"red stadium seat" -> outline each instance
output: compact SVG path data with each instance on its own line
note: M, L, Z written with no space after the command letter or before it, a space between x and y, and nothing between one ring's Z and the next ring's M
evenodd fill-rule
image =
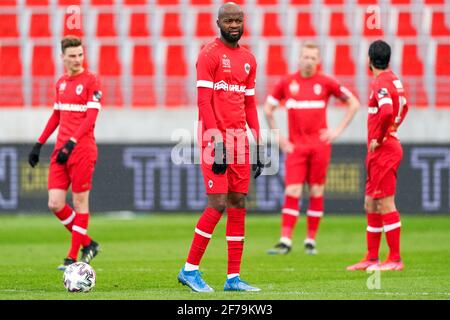
M29 6L47 6L49 4L49 0L26 0L26 5Z
M444 4L445 2L445 0L424 0L424 3L427 4L431 5L436 4Z
M120 77L121 73L121 62L119 56L119 49L117 46L107 45L101 45L98 57L98 74L99 74L103 89L103 100L105 105L114 106L122 106L123 102Z
M284 47L281 45L275 45L271 44L273 45L268 45L266 53L267 60L266 63L266 76L278 76L285 75L288 69L284 51Z
M129 36L134 37L146 37L150 35L150 33L148 29L147 18L147 14L143 13L132 13L130 16L130 21Z
M100 5L113 5L115 1L113 0L91 0L91 5L95 6Z
M179 0L156 0L156 3L159 5L177 5L179 4Z
M415 28L412 23L412 19L411 14L410 12L399 12L398 16L397 29L397 33L396 31L397 36L404 37L412 36L416 36L417 32Z
M278 19L278 13L274 12L265 12L263 16L263 24L262 35L266 37L278 37L283 35L282 29L280 27Z
M0 106L22 106L24 102L22 90L22 65L20 51L20 46L2 46L0 49L0 87L2 88L0 96Z
M50 27L50 23L49 22L50 16L47 14L33 14L31 17L29 36L33 38L42 37L51 37Z
M345 14L342 12L332 12L331 14L329 28L329 35L334 37L343 36L349 36L349 31L345 22Z
M166 55L165 74L166 76L165 105L169 107L176 107L188 105L189 103L188 89L189 83L186 78L188 69L185 57L184 50L185 47L180 45L168 45L167 48Z
M180 28L180 17L179 13L173 12L168 12L164 14L163 26L162 35L164 37L178 37L182 36L182 32Z
M115 24L115 15L111 13L99 13L97 17L97 25L96 36L99 37L115 37L117 36Z
M418 55L417 45L413 44L407 44L403 46L401 71L402 75L411 76L423 76L424 69L423 68L423 64Z
M67 6L74 5L81 5L81 0L58 0L58 4L61 5Z
M438 44L436 48L436 63L435 67L436 79L436 86L435 84L436 92L436 107L450 107L450 70L449 66L450 62L450 44Z
M53 50L52 46L33 46L33 55L31 72L32 76L32 106L48 106L53 104L54 100L54 96L55 66L53 56Z
M206 12L200 12L196 15L195 36L200 37L212 37L218 34L218 30L217 32L213 27L215 25L214 22L215 21L212 13Z
M190 4L195 6L196 5L213 5L214 3L214 1L212 0L190 0L189 2Z
M4 38L19 37L18 29L17 16L16 14L0 14L0 38Z
M261 6L262 5L276 5L278 4L278 0L256 0L256 3Z
M418 50L417 45L413 44L407 44L403 46L402 54L402 58L401 71L402 76L401 78L405 88L405 93L410 105L418 107L428 107L428 101L426 91L424 85L423 78L424 70L423 63L418 54Z
M155 106L157 101L155 93L154 70L154 65L151 52L151 46L143 45L136 45L133 49L132 72L132 79L133 83L132 88L132 107L146 107Z
M316 34L315 28L313 27L311 19L311 16L309 12L299 12L297 15L296 36L315 36Z
M311 0L290 0L290 4L295 5L309 5L311 4Z
M15 6L17 4L17 0L4 0L0 1L0 6Z
M63 34L64 36L71 35L77 36L79 37L83 37L84 33L83 29L83 16L81 13L80 15L76 14L67 14L67 12L64 16L63 25L64 30Z
M445 22L445 17L444 12L433 12L432 16L431 35L434 36L450 36L450 30L447 26Z
M384 33L382 27L378 28L377 25L377 20L382 18L381 17L377 17L374 13L369 12L369 13L365 12L364 14L363 27L363 35L367 37L378 37L383 36Z
M124 3L126 5L143 5L147 4L148 0L124 0L123 4Z
M350 45L344 44L337 44L335 48L335 52L334 67L333 74L337 76L354 76L356 71L354 60L352 54Z

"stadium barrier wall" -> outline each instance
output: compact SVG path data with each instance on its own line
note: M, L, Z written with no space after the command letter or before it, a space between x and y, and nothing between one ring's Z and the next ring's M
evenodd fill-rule
M205 206L206 198L202 175L198 164L175 164L172 160L173 144L100 144L91 198L91 209L93 213L116 211L128 211L145 213L162 212L201 212ZM405 213L450 214L450 146L446 144L404 144L404 158L398 174L397 203L400 212ZM4 144L0 145L0 213L16 213L20 212L39 213L47 212L47 179L49 158L53 145L43 146L40 165L33 169L27 164L27 156L32 144ZM346 213L363 213L365 173L364 165L366 149L364 144L336 144L333 149L332 162L329 169L326 191L326 213L330 215ZM283 155L280 156L279 174L270 176L261 176L256 182L252 179L248 200L249 212L266 213L280 211L283 198L283 184L284 174ZM196 159L197 148L185 147L187 159ZM307 208L305 202L301 208Z

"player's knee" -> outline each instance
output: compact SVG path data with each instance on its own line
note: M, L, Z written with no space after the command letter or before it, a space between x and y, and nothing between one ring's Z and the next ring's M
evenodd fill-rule
M300 198L301 196L302 190L302 186L300 185L290 185L286 187L285 192L286 195L291 197Z
M48 203L48 207L50 210L50 211L54 212L54 213L59 211L62 210L65 205L65 202L60 200L54 199L49 199Z
M245 208L245 196L241 196L236 198L235 198L229 201L229 206L233 208Z

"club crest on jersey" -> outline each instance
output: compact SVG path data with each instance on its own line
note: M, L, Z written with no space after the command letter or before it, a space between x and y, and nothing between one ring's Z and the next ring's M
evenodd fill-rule
M289 88L290 92L292 95L296 95L299 91L300 87L298 83L296 83L298 82L294 80L289 84Z
M225 68L231 68L231 63L229 58L224 54L222 57L222 67Z
M380 99L388 95L388 90L385 88L381 88L380 90L379 88L378 95L378 99Z
M66 87L66 82L61 82L63 83L60 83L59 87L58 91L59 89L59 93L63 93Z
M249 63L245 63L244 68L246 73L249 74L250 70L250 64Z
M322 91L322 88L320 84L316 84L313 86L313 90L316 95L320 95Z
M79 95L82 93L83 89L83 85L81 84L79 84L76 88L76 94Z

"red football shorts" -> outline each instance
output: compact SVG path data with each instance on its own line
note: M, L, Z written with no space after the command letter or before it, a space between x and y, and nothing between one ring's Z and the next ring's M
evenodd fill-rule
M48 180L48 189L59 189L68 190L69 186L72 185L72 192L78 193L90 190L92 186L92 180L98 152L81 150L76 147L66 163L62 165L56 162L56 157L59 150L54 150L51 157Z
M331 144L320 143L320 144L296 145L294 151L291 153L287 154L286 160L285 177L285 182L286 186L294 184L302 184L306 183L313 184L325 184L327 171L331 157Z
M396 191L397 173L403 155L403 151L401 145L397 139L392 137L393 138L389 138L378 147L375 152L368 152L366 159L366 168L367 172L366 183L366 195L376 199L382 198L395 195Z
M203 175L205 188L207 194L220 194L232 192L248 194L251 172L251 167L249 159L249 153L247 152L239 156L234 155L234 163L230 163L228 155L227 158L228 165L225 174L216 174L212 171L213 153L213 147L203 147L201 150L202 154L201 159L201 168ZM202 156L204 155L212 155L210 156Z

